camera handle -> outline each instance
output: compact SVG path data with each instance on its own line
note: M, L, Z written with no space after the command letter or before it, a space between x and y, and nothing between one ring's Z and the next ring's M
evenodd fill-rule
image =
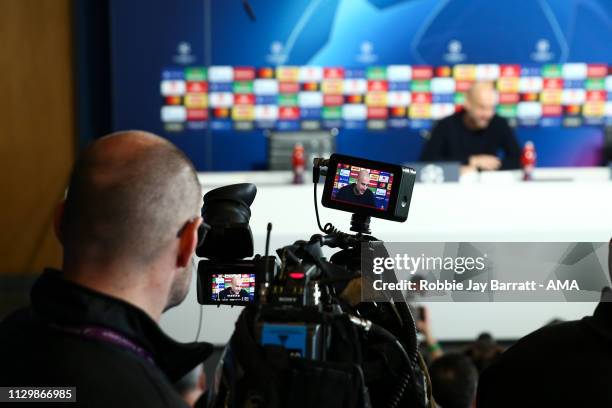
M350 230L358 233L359 234L371 234L370 225L371 217L369 216L361 215L353 212L351 219L351 226Z

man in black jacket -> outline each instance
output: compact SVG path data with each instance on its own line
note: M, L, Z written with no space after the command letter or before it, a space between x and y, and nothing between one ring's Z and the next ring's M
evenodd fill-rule
M336 195L334 199L364 206L375 207L375 200L374 195L369 188L370 179L370 175L368 171L364 169L359 171L357 181L354 183L349 184L341 188Z
M160 137L144 132L131 131L110 135L98 140L83 152L74 167L66 200L56 212L56 232L64 248L63 271L47 270L35 283L31 292L31 305L8 316L0 325L0 387L49 386L75 387L76 403L69 406L107 407L185 407L184 403L171 384L209 356L212 347L205 343L181 344L166 336L158 325L162 312L182 302L189 288L200 223L201 190L193 165L175 146Z
M457 161L462 163L462 173L478 170L516 169L520 167L520 147L512 130L505 119L495 114L495 93L491 83L479 82L472 85L466 96L464 110L456 113L439 121L433 129L429 140L424 147L420 159L422 161ZM498 155L499 150L503 152L504 157L500 159Z
M612 316L612 289L604 288L601 301L596 308L594 314L577 321L566 322L544 327L526 336L501 355L499 359L483 372L479 382L477 401L477 408L532 407L585 407L596 406L607 407L612 406ZM612 240L608 260L610 273L612 276Z

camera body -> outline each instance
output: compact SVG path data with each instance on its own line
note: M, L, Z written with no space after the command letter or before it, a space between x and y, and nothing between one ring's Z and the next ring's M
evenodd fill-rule
M407 219L416 173L410 168L342 155L333 154L330 159L315 159L313 170L315 206L318 180L321 174L327 175L322 202L324 206L352 213L352 234L341 232L328 223L323 229L315 212L322 233L275 250L278 257L267 255L271 227L269 223L265 255L243 260L253 255L252 233L249 226L250 208L256 193L254 184L242 184L224 187L206 193L202 210L204 221L212 227L197 254L210 259L199 262L197 277L198 302L202 304L246 306L236 325L236 329L224 353L217 371L223 378L221 390L216 388L213 406L338 406L350 400L349 406L370 407L370 395L376 394L390 402L387 406L396 406L410 395L423 405L425 381L419 370L414 322L406 305L398 305L394 312L383 305L366 307L359 310L342 298L344 289L359 282L362 246L366 245L372 253L383 245L369 234L370 216L401 222ZM400 375L390 387L385 372L378 377L363 372L363 358L378 358L389 350L391 354L372 367L385 367L390 361L396 364ZM329 261L323 255L322 246L341 248ZM329 395L329 405L313 400L318 393ZM365 351L374 346L379 350L373 354ZM373 320L387 323L388 331ZM365 378L379 378L368 385Z

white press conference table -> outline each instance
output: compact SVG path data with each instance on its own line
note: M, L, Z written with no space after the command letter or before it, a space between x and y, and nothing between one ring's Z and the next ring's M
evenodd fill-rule
M536 169L532 182L522 182L519 171L474 173L462 176L459 182L439 184L417 184L414 189L408 219L404 224L372 218L371 227L373 236L388 242L509 242L603 242L612 239L612 185L609 168ZM306 239L318 232L314 210L312 184L293 186L290 172L243 172L239 173L200 173L199 177L205 192L223 185L245 182L256 183L258 192L252 207L251 227L253 232L256 253L264 253L266 226L269 221L273 224L270 247L271 251L300 239ZM509 339L519 338L555 318L574 319L592 313L595 303L452 303L432 303L428 305L433 334L440 340L467 340L475 338L481 331L488 331L498 338ZM194 341L197 329L200 308L195 298L195 278L188 297L182 305L167 312L162 319L162 327L172 336L182 341ZM220 345L229 339L240 308L204 306L201 339ZM319 204L321 223L331 222L340 229L349 231L350 214L324 208ZM323 188L319 184L318 191L319 203Z

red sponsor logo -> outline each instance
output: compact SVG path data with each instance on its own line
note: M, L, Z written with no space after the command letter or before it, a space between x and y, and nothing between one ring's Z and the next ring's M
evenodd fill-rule
M180 105L181 103L181 97L179 96L169 96L167 97L166 98L166 105Z
M305 91L317 91L319 86L317 82L308 82L303 84L302 85L302 89Z
M204 93L208 92L208 83L203 81L188 81L187 84L187 93Z
M279 110L279 119L284 120L295 120L299 119L299 108L297 107L280 107Z
M347 95L346 98L346 103L351 104L357 104L362 103L362 99L363 100L361 95Z
M501 65L500 68L500 77L519 77L520 75L520 66L518 65Z
M448 66L440 66L435 69L435 76L438 77L450 77L452 73L452 69Z
M546 89L562 89L563 87L563 80L559 78L544 78L543 83L543 88Z
M252 94L235 94L234 99L234 104L237 105L254 105L255 103L255 96Z
M586 100L590 102L595 102L606 101L606 92L604 91L587 91L586 96Z
M328 68L324 68L323 72L325 80L326 79L343 79L344 77L344 68L338 67L330 67Z
M379 80L370 80L372 81L368 81L368 90L369 92L382 91L387 91L388 89L388 85L387 81Z
M237 81L249 81L254 79L255 77L255 69L252 67L235 67L234 70L234 80Z
M433 76L433 68L430 66L413 66L412 69L412 79L415 80L420 80L431 79Z
M524 93L520 94L520 100L522 101L529 102L533 102L538 100L538 93Z
M513 93L500 93L499 96L499 103L502 104L514 104L518 103L520 98L519 94Z
M386 107L368 107L368 119L386 119L388 114L388 111Z
M561 105L544 105L543 104L542 109L543 116L548 117L553 117L562 116L563 110L563 109Z
M390 115L393 117L405 117L407 113L407 111L405 107L392 107L390 110Z
M296 82L280 82L279 85L279 92L284 94L297 93L299 92L300 88L299 84Z
M587 69L587 77L592 78L598 78L605 77L607 74L608 70L608 66L604 64L588 64Z
M416 92L412 94L412 103L415 104L430 104L432 101L432 94L427 92Z
M204 109L187 109L187 120L190 121L203 121L208 120L208 110Z
M456 92L465 92L469 90L473 83L473 81L466 81L462 80L460 81L456 81Z
M213 114L215 118L227 118L229 115L229 109L227 108L216 108L213 110Z
M580 113L581 108L580 105L569 105L565 106L565 114L568 115L574 116L575 115L579 115Z
M344 97L341 95L330 95L327 94L323 95L323 105L326 106L336 106L343 105L344 101Z
M260 78L273 78L274 76L274 70L273 68L265 67L263 68L259 68L257 71L257 77Z

